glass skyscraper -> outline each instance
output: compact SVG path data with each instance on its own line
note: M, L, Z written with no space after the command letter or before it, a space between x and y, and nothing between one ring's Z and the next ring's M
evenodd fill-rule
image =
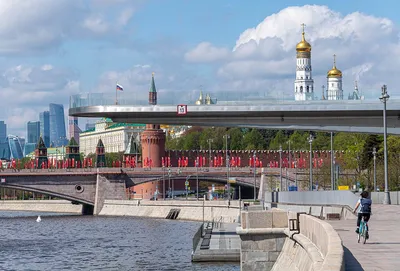
M46 146L46 147L50 147L50 117L49 111L44 111L39 114L40 128L40 133L43 139ZM36 141L35 143L37 143Z
M4 121L0 121L0 143L6 141L7 133L7 126Z
M25 143L37 143L39 139L40 133L40 122L38 121L29 121L27 124L27 142Z
M10 153L10 159L19 159L23 158L23 153L19 139L17 136L9 135L7 139L9 145Z
M49 103L49 111L50 133L50 144L54 146L54 147L58 147L63 145L67 145L68 141L66 137L66 131L64 113L64 108L62 104L55 104L51 103L50 105Z

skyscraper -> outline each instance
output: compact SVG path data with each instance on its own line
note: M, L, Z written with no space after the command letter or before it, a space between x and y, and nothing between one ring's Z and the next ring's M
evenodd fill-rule
M68 131L70 140L73 137L78 144L79 144L79 134L82 132L78 125L78 118L76 117L69 117L69 122Z
M0 143L6 141L7 133L7 126L4 121L0 121Z
M58 147L67 144L66 131L64 115L64 109L63 105L59 104L55 104L51 103L50 105L49 103L49 110L50 132L50 144L54 146L54 147Z
M46 147L50 147L50 124L49 115L49 111L44 111L39 114L40 126L40 134L42 137L46 146Z
M9 145L10 155L10 159L19 159L23 158L23 153L19 139L17 136L9 135L7 138L8 143Z
M29 121L27 124L27 142L25 143L37 143L40 135L40 122L38 121Z

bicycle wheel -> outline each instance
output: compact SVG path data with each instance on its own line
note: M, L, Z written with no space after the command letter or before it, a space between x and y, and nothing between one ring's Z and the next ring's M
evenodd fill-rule
M363 244L365 244L367 239L367 232L365 228L363 231Z
M360 241L363 231L363 225L364 227L363 221L361 221L359 229L358 238L358 243L360 243Z

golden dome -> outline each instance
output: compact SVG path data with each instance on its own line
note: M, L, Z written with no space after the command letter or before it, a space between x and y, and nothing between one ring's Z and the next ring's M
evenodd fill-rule
M311 52L311 47L310 43L308 43L305 39L305 34L304 29L305 25L303 22L302 27L303 25L302 39L296 46L296 51L301 52Z
M329 72L328 70L327 76L328 78L337 77L342 77L342 72L338 69L336 67L336 55L334 55L334 62L333 67Z

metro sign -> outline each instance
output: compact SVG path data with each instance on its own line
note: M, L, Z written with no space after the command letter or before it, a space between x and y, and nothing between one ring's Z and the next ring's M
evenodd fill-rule
M6 179L5 178L1 178L1 183L5 183L6 181Z
M186 115L187 113L187 105L177 105L177 114L180 115Z

